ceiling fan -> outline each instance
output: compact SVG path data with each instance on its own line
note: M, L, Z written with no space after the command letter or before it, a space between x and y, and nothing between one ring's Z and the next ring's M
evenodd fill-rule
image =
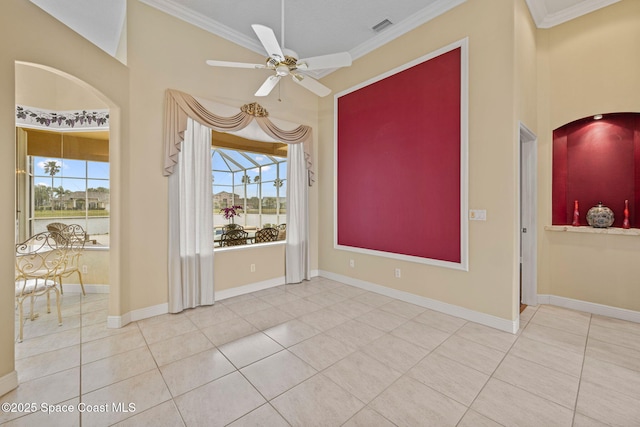
M263 25L253 24L252 28L268 54L265 64L257 64L212 60L207 60L206 63L211 66L241 68L267 69L275 71L274 75L269 76L255 94L255 96L267 96L283 77L290 75L295 82L319 96L323 97L331 93L330 89L315 79L301 72L350 66L352 62L350 54L346 52L313 57L298 60L298 56L294 51L280 47L272 29ZM284 27L282 33L284 41Z

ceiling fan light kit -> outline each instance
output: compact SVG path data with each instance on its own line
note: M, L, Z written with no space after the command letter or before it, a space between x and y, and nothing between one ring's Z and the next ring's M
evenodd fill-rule
M206 63L211 66L221 67L267 69L275 71L275 75L269 76L254 95L259 96L267 96L277 84L281 78L291 75L293 81L322 98L331 93L330 89L315 79L299 72L326 69L332 69L350 66L352 62L349 52L344 52L302 59L297 59L297 53L289 49L281 48L272 29L261 24L255 24L251 26L268 54L265 64L257 64L233 62L216 60L207 60Z

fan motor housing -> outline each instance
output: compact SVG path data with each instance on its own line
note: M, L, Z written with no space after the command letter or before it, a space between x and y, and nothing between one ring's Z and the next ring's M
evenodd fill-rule
M290 72L290 71L289 67L285 64L282 63L275 67L276 74L281 77L288 75Z

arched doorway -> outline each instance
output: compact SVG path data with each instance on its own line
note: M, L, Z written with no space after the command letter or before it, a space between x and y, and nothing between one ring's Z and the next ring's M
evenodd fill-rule
M108 314L117 312L119 308L119 273L117 259L119 248L117 243L120 224L118 212L119 182L118 165L120 141L120 111L118 106L106 96L85 82L69 74L45 65L15 61L15 97L17 105L31 107L32 120L36 120L43 110L48 114L60 111L108 111L108 123L106 147L106 167L101 172L89 171L101 162L95 161L95 152L90 155L83 151L82 144L96 138L91 132L99 132L92 126L81 130L76 127L78 122L71 124L73 132L68 129L34 129L38 126L22 126L29 132L41 132L34 138L46 147L47 141L58 138L62 141L60 145L66 152L59 157L75 167L79 165L85 168L85 176L75 171L64 178L62 173L56 178L52 173L50 190L60 190L49 198L48 207L60 209L54 212L54 217L43 221L82 222L89 235L88 245L80 265L85 280L88 298L75 294L76 298L71 297L80 287L74 288L71 277L64 290L69 290L67 299L70 303L102 299L103 308L92 313L81 308L67 308L68 316L63 318L63 328L52 328L51 333L68 330L92 323L103 322L105 329ZM25 179L25 175L34 172L33 155L46 160L49 152L36 150L30 153L23 147L16 147L16 208L18 223L16 237L24 238L26 234L33 234L43 227L34 216L20 211L29 204L23 198L33 198L34 179ZM89 217L101 211L100 222L105 223L99 232L94 225L95 219ZM34 333L34 337L42 337L48 332L46 326ZM67 186L79 185L81 191L71 191ZM93 194L98 187L109 196ZM84 197L78 201L76 193L83 193ZM32 157L30 166L25 162L26 157ZM84 208L84 218L77 213ZM89 213L88 207L93 207L95 212ZM20 352L16 350L16 359L20 358ZM26 167L20 167L18 159Z

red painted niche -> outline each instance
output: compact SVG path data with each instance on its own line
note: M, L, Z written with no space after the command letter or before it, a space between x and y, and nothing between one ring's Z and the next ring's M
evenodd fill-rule
M613 113L604 115L600 121L590 117L574 121L554 130L553 135L553 176L552 199L552 224L557 225L571 225L573 219L574 201L578 200L580 213L579 218L580 225L587 225L586 214L589 209L601 202L613 210L615 217L613 227L621 227L624 217L625 200L629 200L630 224L632 228L640 228L640 113Z

